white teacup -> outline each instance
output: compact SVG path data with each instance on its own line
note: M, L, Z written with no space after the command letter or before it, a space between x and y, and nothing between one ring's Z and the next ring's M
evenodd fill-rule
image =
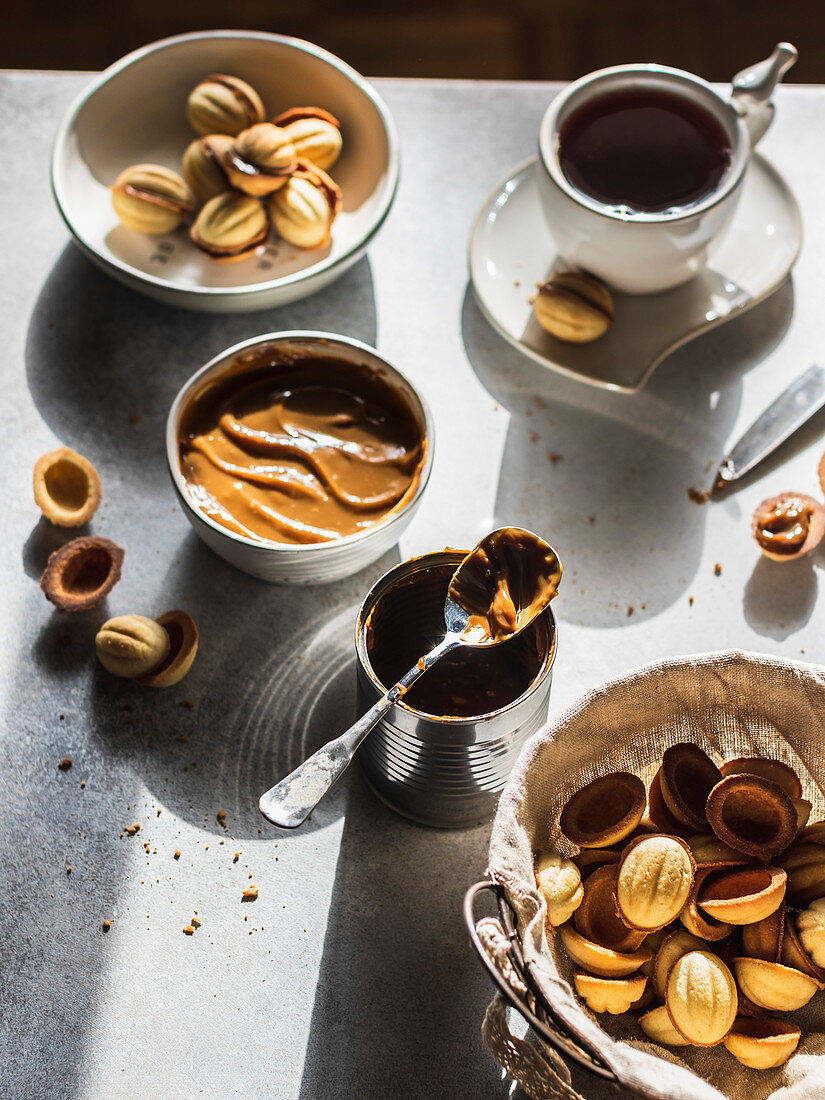
M597 71L570 84L549 104L539 130L538 189L545 218L557 250L567 263L593 273L615 289L629 293L647 293L665 290L690 280L704 265L709 244L719 235L731 219L739 199L752 148L769 126L774 112L770 98L775 85L797 57L794 47L782 42L771 57L734 77L732 97L724 99L703 79L681 70L650 64L623 65ZM597 96L640 89L659 91L684 98L712 115L724 132L731 150L730 163L714 190L692 206L659 212L629 212L605 205L574 187L564 174L559 157L559 135L572 113Z

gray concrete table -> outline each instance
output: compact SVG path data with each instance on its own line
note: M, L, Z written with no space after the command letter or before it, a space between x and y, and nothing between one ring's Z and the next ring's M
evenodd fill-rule
M635 398L596 392L542 370L505 345L484 322L468 289L465 257L469 231L481 202L506 171L531 154L550 86L379 81L399 125L403 148L402 183L394 209L367 258L325 293L279 311L215 318L173 310L133 294L100 273L70 244L48 190L49 152L58 121L87 76L9 73L1 77L2 357L2 717L0 783L0 1092L4 1099L241 1096L313 1100L506 1096L509 1089L480 1041L479 1026L490 991L459 920L461 894L484 870L488 828L444 834L406 823L373 799L355 769L300 832L288 836L266 826L256 810L259 792L351 719L354 703L352 632L355 610L371 582L400 557L450 544L468 545L500 520L528 525L550 537L566 564L553 713L604 678L665 655L736 646L823 662L825 643L816 606L823 556L777 567L761 559L748 533L748 516L761 497L786 489L815 492L822 417L725 502L699 508L685 495L759 410L822 352L825 255L820 128L825 91L785 87L764 151L788 178L802 205L806 238L793 278L759 308L675 353ZM183 380L210 356L241 338L272 330L306 327L339 331L371 342L419 383L436 414L436 467L420 512L398 550L348 582L305 591L270 587L235 572L195 539L174 500L165 468L162 427L169 402ZM104 607L75 617L52 613L37 584L48 553L65 537L39 518L30 490L36 456L62 442L87 455L103 474L104 502L91 527L127 547L123 579ZM103 675L92 656L94 629L109 614L133 611L154 615L177 605L190 611L201 628L201 651L190 677L166 693L142 690ZM240 904L249 880L260 887L257 903ZM193 937L181 933L195 912L202 923Z

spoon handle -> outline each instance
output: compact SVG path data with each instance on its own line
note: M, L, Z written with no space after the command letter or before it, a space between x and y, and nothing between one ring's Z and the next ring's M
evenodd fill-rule
M300 826L350 764L358 747L379 720L440 657L463 643L457 634L448 633L443 640L411 669L381 698L343 734L325 744L282 780L262 795L259 801L260 812L273 824L283 828L295 828Z

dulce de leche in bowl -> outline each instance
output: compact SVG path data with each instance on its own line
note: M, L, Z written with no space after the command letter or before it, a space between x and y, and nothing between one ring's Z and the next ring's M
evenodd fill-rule
M426 483L432 459L432 422L424 403L408 381L372 349L356 341L320 333L294 332L260 337L231 348L198 372L177 396L167 423L167 453L174 484L184 510L198 533L219 554L243 570L267 580L289 583L319 583L354 573L391 547L409 522Z

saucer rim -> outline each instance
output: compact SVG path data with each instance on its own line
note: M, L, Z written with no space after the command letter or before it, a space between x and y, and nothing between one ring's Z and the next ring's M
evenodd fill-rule
M703 322L690 329L657 353L646 363L635 384L629 385L593 376L559 363L526 344L506 329L495 317L484 300L475 276L476 265L475 258L485 255L480 251L481 230L498 197L507 189L507 185L535 169L539 161L539 155L531 156L512 169L485 198L474 220L467 251L469 281L476 302L482 314L494 330L512 346L541 366L567 377L602 390L632 395L641 391L657 368L668 356L697 337L742 315L764 301L779 289L789 277L800 255L804 237L801 209L794 193L784 176L769 159L755 150L751 158L771 175L785 192L793 212L796 229L796 248L781 278L774 281L758 295L748 296L747 300L732 307L728 313ZM642 294L633 297L644 298L654 296ZM713 250L712 243L709 251L712 258ZM557 254L551 243L551 252Z

